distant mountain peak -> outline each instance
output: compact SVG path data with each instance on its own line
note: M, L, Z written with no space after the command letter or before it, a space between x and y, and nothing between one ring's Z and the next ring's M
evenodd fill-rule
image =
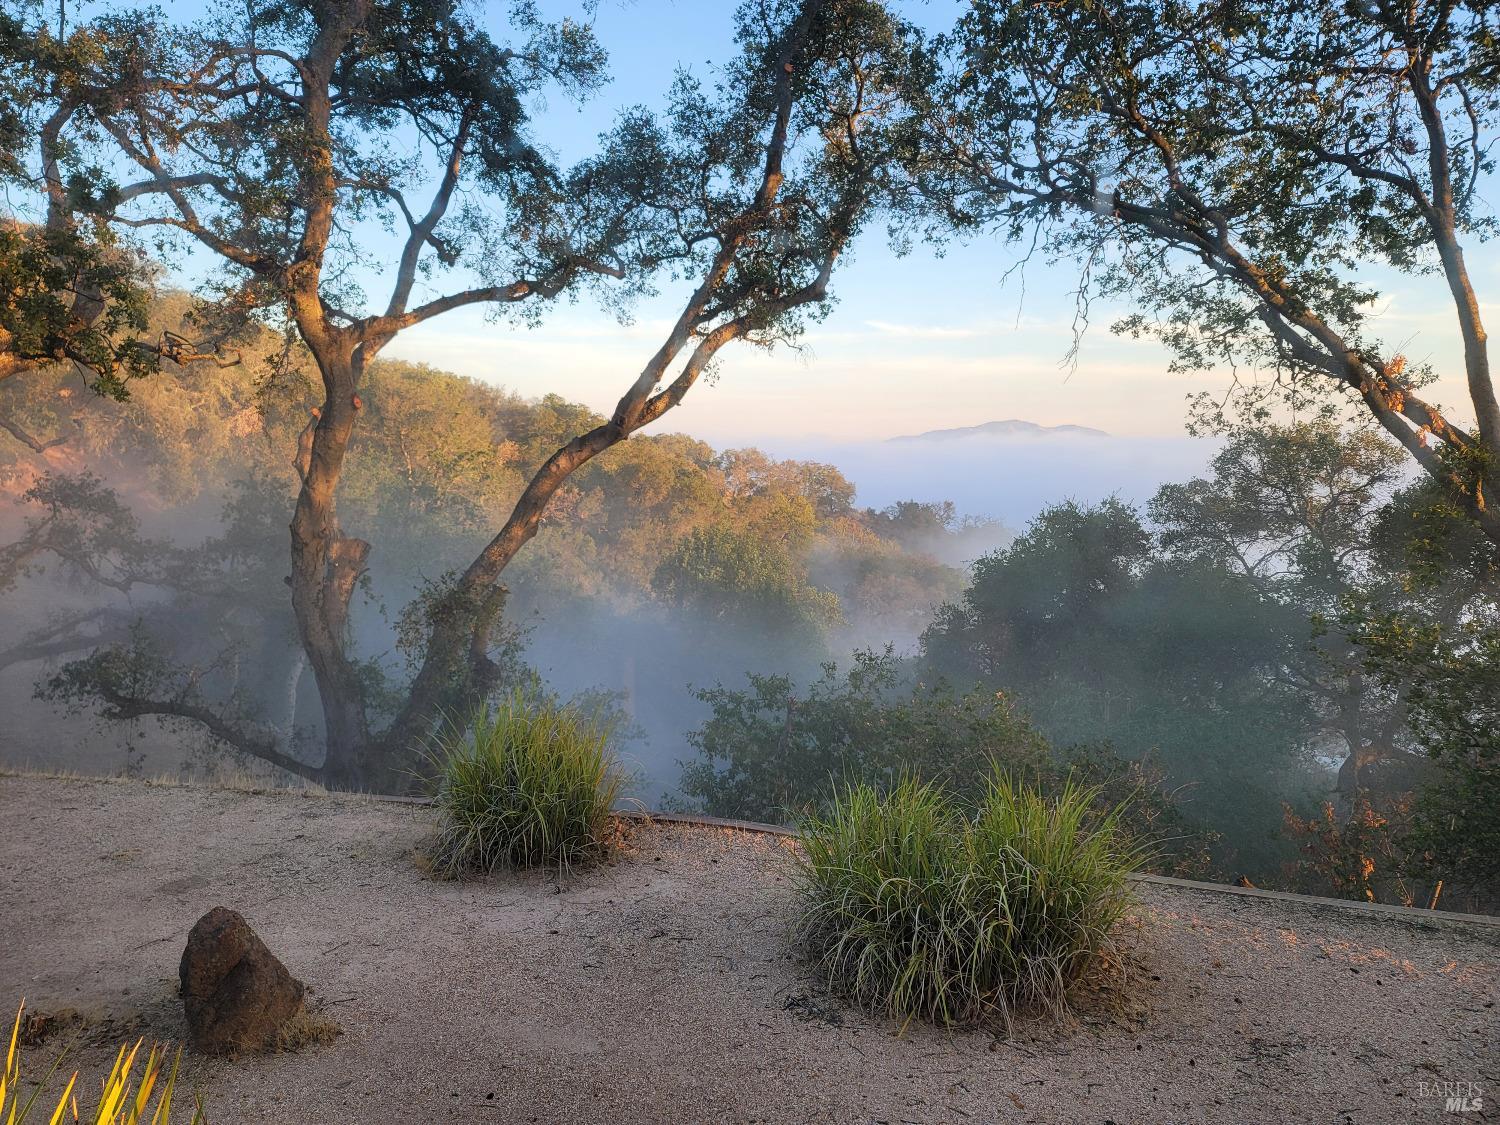
M968 427L935 430L913 435L901 435L886 440L895 442L946 440L976 437L1041 437L1064 436L1109 437L1105 431L1082 426L1069 424L1046 426L1023 420L1010 419L990 422Z

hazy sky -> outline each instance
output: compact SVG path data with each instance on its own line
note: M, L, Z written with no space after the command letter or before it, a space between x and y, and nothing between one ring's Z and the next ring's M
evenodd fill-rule
M1120 310L1097 306L1075 368L1063 366L1071 341L1073 265L1032 262L1024 276L1002 287L1000 278L1015 260L1012 250L993 240L949 248L942 258L925 249L897 259L876 229L859 243L834 278L835 311L807 335L805 353L767 353L741 346L724 350L717 382L699 387L657 428L683 430L725 446L754 442L811 452L822 441L850 442L1006 418L1087 425L1121 435L1148 437L1181 434L1186 394L1224 386L1224 377L1168 374L1162 348L1112 335L1107 325ZM607 413L660 340L682 294L675 290L636 307L634 324L621 326L587 302L555 309L537 330L489 324L477 309L460 310L402 334L385 354L423 361L533 395L554 391ZM621 107L637 104L660 107L679 64L706 76L708 61L730 57L733 2L726 0L602 0L592 22L611 56L612 84L581 110L558 96L538 119L540 138L567 161L583 155ZM1415 362L1432 361L1440 371L1459 371L1453 312L1435 283L1396 278L1382 301L1384 337ZM946 26L963 5L955 0L911 1L903 7L924 26ZM1481 294L1500 288L1500 260L1482 246L1470 251ZM556 16L583 12L579 0L538 0L542 12ZM1449 375L1433 395L1450 406L1463 401L1460 382ZM167 4L172 13L188 19L204 10L201 0ZM498 23L506 4L475 5Z

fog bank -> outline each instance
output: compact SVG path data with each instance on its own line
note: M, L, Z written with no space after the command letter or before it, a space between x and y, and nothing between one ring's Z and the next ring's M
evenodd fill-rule
M1161 484L1200 475L1220 445L1215 440L1186 437L1120 437L1047 433L1036 436L1019 435L912 438L821 446L763 440L760 445L779 457L814 458L834 464L857 485L857 503L879 509L898 500L953 501L962 516L993 519L1019 529L1046 506L1070 499L1089 505L1113 495L1138 506L1148 501Z

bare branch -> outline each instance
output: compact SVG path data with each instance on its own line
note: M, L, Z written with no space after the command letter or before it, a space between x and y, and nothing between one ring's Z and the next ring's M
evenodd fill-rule
M123 720L152 717L185 719L198 724L219 740L241 752L264 761L294 775L316 782L322 780L322 768L304 762L280 750L279 735L244 728L213 708L185 699L146 699L126 695L108 683L100 683L97 687L97 695L107 705L108 717Z
M25 445L35 453L40 454L65 443L69 440L67 435L58 436L49 440L43 441L32 436L18 423L7 415L0 413L0 429L4 430L19 442Z

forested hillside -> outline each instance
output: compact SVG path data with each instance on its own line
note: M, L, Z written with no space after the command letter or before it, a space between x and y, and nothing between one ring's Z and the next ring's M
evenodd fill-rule
M148 674L178 695L189 683L215 706L270 721L295 755L299 728L316 724L285 590L285 536L298 477L290 458L317 402L305 355L259 333L235 349L240 362L177 367L134 383L124 404L101 399L61 368L33 377L23 397L18 384L0 384L3 416L44 449L2 437L5 491L3 567L5 698L27 715L45 705L23 701L33 680L66 669L47 691L57 702L93 712L122 668L73 664L103 640L123 644L133 682ZM505 618L511 651L564 693L610 690L650 742L647 793L667 785L695 709L687 688L769 664L805 670L858 644L914 641L938 604L963 588L959 556L977 554L1005 536L996 525L961 525L950 507L904 503L882 513L858 509L853 485L828 465L773 460L755 449L719 451L681 434L638 437L577 473L550 509L535 543L510 573ZM539 462L592 416L556 395L530 402L492 386L397 360L373 365L360 396L364 424L349 456L341 516L344 526L378 542L352 620L365 673L375 688L407 677L409 646L429 597L508 512ZM42 740L7 744L7 757L52 759L56 727ZM157 326L178 328L188 301L178 296L159 303ZM157 751L144 769L175 770L177 762Z
M827 464L776 460L754 449L720 451L680 433L637 437L573 475L509 577L498 652L507 684L531 683L615 716L641 798L776 820L825 795L831 778L924 772L967 786L996 754L1019 769L1082 773L1119 799L1132 794L1170 869L1384 898L1429 895L1410 850L1445 853L1428 868L1446 872L1467 851L1442 832L1442 803L1462 798L1463 777L1436 765L1410 722L1410 694L1380 674L1410 675L1413 621L1474 628L1492 606L1496 564L1483 539L1427 485L1406 482L1394 446L1320 422L1230 425L1210 477L1163 487L1147 513L1117 503L1049 508L1014 543L1000 526L960 521L951 505L906 502L878 512L859 508L853 484ZM35 376L25 396L0 383L6 427L34 440L5 440L0 685L15 723L4 749L9 762L143 772L245 770L315 761L318 712L286 595L284 539L298 477L290 461L318 400L301 350L255 331L218 364L173 365L132 384L126 402L103 400L60 367ZM347 458L343 524L381 544L356 594L351 630L370 697L388 712L413 672L413 651L445 584L506 513L546 454L596 419L557 395L535 401L421 365L380 360L360 392L364 425ZM215 721L266 731L270 754L252 755L213 734ZM157 327L181 328L190 302L170 295L153 309ZM135 698L177 701L183 721L138 709ZM1435 658L1450 641L1443 630L1421 641Z
M715 811L793 807L826 791L826 776L889 778L908 768L943 777L960 788L976 783L987 755L997 754L1015 770L1075 771L1104 784L1112 804L1131 791L1164 844L1167 866L1358 898L1421 903L1444 891L1472 904L1492 901L1494 869L1483 801L1484 758L1458 749L1479 733L1454 718L1488 712L1478 685L1488 680L1500 568L1486 539L1430 484L1403 476L1399 450L1372 433L1342 429L1326 417L1285 426L1254 419L1228 426L1210 476L1162 487L1145 513L1114 500L1092 507L1063 502L1042 512L1011 545L977 559L962 595L940 606L912 657L869 657L802 690L793 675L757 678L709 693L716 717L693 737L710 765L692 770L686 784Z

